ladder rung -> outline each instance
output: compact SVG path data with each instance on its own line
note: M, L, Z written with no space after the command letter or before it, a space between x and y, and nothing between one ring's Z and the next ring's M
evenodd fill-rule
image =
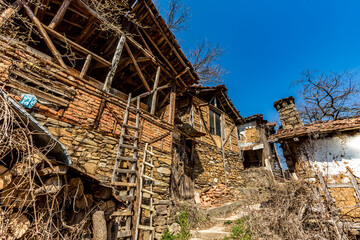
M136 183L119 182L114 182L110 184L114 186L119 186L132 187L136 187Z
M155 212L155 211L154 207L151 207L147 205L141 204L141 208L151 211Z
M139 137L128 135L124 134L123 137L131 138L134 139L138 139Z
M135 197L133 196L117 196L115 197L123 201L134 201Z
M122 169L117 169L116 171L117 173L121 173L126 174L127 173L131 174L135 174L138 172L136 170Z
M127 128L131 128L137 130L140 128L132 126L125 124L123 124L123 127Z
M117 238L131 237L131 231L129 230L125 231L119 231L117 234Z
M142 192L147 193L151 195L155 195L155 193L151 191L146 189L142 189Z
M118 159L126 161L136 162L137 160L137 158L131 157L119 156Z
M153 156L156 155L154 153L148 150L146 150L146 152Z
M120 144L120 147L129 148L129 149L133 149L137 150L139 148L137 147L132 145L124 144Z
M153 231L154 229L154 227L149 226L139 225L138 228L142 230L149 231Z
M149 176L145 175L141 176L149 180L154 181L155 181L155 179Z
M140 109L135 108L131 107L127 108L132 111L139 112L140 112Z
M155 166L145 161L144 163L143 161L144 164L152 168L155 168Z
M112 213L111 216L112 217L128 216L133 216L133 213L129 211L116 211Z

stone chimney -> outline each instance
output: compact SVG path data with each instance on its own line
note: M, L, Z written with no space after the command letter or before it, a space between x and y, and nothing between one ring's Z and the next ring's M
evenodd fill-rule
M279 113L282 124L283 129L290 129L303 126L304 125L301 119L300 115L295 106L295 101L294 97L290 96L291 97L281 99L275 102L274 105L278 112Z

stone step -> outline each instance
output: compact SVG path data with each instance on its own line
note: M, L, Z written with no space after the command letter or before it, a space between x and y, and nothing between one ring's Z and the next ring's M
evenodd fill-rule
M201 239L210 240L225 239L223 238L228 237L232 234L230 232L226 231L224 227L220 226L215 226L213 227L208 229L202 230L191 230L190 233L191 234L193 239Z

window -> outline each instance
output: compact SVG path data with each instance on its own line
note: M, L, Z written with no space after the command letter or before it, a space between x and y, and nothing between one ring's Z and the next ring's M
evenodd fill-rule
M215 134L219 136L221 136L221 125L220 114L217 113L210 109L209 111L210 121L210 132L211 134Z

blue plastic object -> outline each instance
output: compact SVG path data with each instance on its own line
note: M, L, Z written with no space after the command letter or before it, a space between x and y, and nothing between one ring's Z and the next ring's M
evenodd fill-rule
M37 103L37 99L35 95L29 94L25 94L22 99L21 99L19 103L26 108L32 109L31 108Z

